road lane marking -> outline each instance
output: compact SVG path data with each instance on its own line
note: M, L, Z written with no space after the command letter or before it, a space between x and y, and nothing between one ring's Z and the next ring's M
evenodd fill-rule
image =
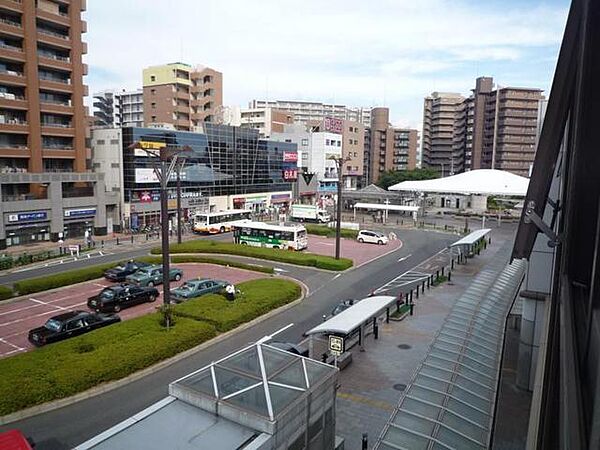
M57 312L55 311L49 311L47 312L46 312L31 316L24 318L18 319L8 322L0 323L0 327L2 327L22 322L28 320L32 318L39 317L51 314L55 314ZM74 308L78 306L86 305L87 303L88 302L83 302L81 303L75 304L70 306L70 308Z
M398 262L400 262L404 261L413 255L411 254L408 255L403 257L402 256L399 260L398 258Z
M341 273L339 273L335 275L332 280L334 280L341 276Z
M0 338L0 342L1 342L15 349L17 350L15 351L22 351L26 349L24 348L23 348L9 342L2 338Z
M29 300L41 305L50 306L58 309L59 310L67 310L68 308L48 303L49 302L44 302L40 300L33 298L29 298Z

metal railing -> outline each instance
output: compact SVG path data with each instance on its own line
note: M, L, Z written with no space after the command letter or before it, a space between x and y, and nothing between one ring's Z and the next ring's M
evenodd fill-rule
M60 39L68 40L69 38L69 36L53 31L41 28L36 29L39 33L55 37L62 38Z

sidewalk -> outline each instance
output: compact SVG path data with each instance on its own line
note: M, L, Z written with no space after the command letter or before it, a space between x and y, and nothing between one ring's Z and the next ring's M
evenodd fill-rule
M513 240L506 237L498 237L479 256L469 259L467 264L457 266L453 272L451 281L425 291L415 302L414 316L408 316L401 322L379 323L379 339L375 341L372 334L365 339L365 351L361 353L357 347L352 349L353 362L340 373L339 380L341 386L337 393L336 434L345 438L345 450L357 450L361 448L362 433L368 433L369 449L373 446L397 403L403 390L410 381L413 373L424 358L436 334L456 301L469 285L475 275L494 259L498 250Z

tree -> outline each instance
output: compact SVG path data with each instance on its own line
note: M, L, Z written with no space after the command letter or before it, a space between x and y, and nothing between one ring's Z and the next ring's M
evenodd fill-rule
M387 190L392 185L405 181L425 180L430 179L438 178L439 174L435 170L428 168L417 169L404 171L389 170L381 174L376 184L381 187Z

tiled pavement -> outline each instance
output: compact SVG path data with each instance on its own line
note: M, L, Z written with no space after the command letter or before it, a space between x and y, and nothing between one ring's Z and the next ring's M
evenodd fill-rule
M398 401L404 386L409 383L414 371L424 357L435 336L454 303L470 283L474 274L491 261L499 248L512 242L507 236L493 239L492 245L479 256L470 259L466 265L457 266L452 275L452 282L443 284L428 291L417 300L413 316L408 316L401 322L380 323L378 341L371 335L365 339L365 352L360 352L357 347L353 348L353 362L340 373L340 387L338 391L336 419L336 434L345 438L345 450L361 449L362 433L368 433L369 449L373 446Z

